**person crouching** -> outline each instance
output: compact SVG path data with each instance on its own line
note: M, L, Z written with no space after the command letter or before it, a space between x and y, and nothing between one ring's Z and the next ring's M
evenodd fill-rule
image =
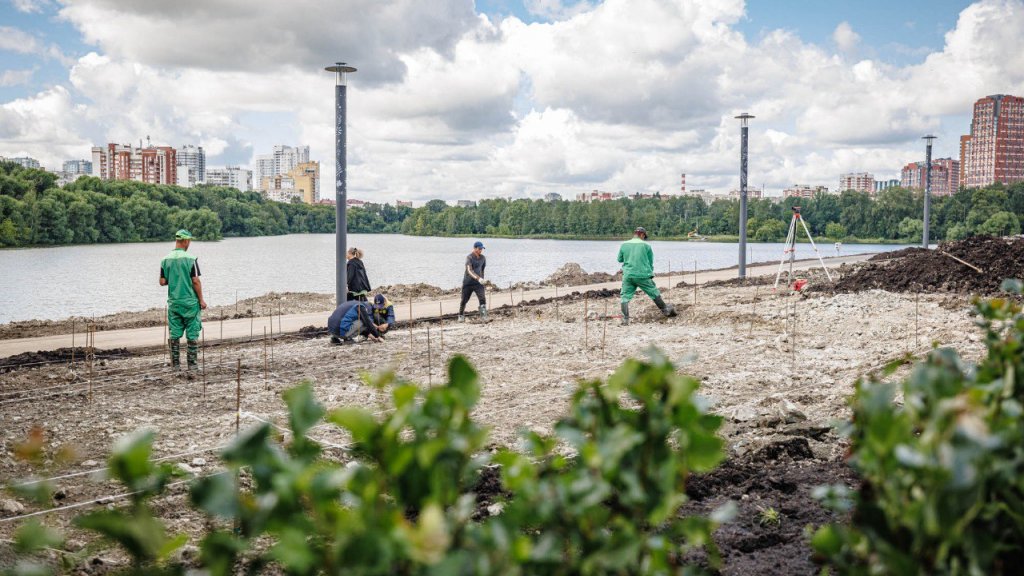
M373 313L368 302L355 300L345 302L338 306L328 319L328 331L331 336L331 344L337 344L354 341L356 336L362 336L371 341L377 342L381 340L379 331L373 320Z
M383 334L394 328L395 322L395 312L393 303L387 299L385 295L381 294L377 294L374 298L373 309L373 322L376 326L379 332Z

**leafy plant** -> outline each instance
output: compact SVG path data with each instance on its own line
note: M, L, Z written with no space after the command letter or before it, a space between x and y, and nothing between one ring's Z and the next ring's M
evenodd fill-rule
M819 529L811 542L838 572L848 574L1016 574L1024 549L1024 378L1024 320L1019 299L997 298L975 301L977 323L985 332L986 356L976 365L969 365L950 349L936 349L899 385L874 381L859 382L852 401L853 419L846 431L852 441L850 462L863 479L859 492L852 495L842 487L821 488L816 495L836 509L853 509L850 526L832 525ZM1021 295L1020 281L1006 281L1003 289ZM897 390L903 393L903 407L894 403Z
M764 507L758 507L759 513L758 523L762 526L779 526L781 523L782 517L781 513L776 510L772 507L762 508Z

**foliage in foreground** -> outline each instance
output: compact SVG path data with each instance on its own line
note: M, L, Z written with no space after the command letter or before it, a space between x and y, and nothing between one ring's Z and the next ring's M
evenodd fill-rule
M308 383L285 392L292 441L280 443L269 424L244 432L222 455L227 470L192 482L190 505L205 514L210 530L201 540L198 563L211 575L254 572L273 566L289 574L678 574L695 572L683 559L691 548L704 546L710 566L720 563L710 533L731 514L728 506L709 517L680 517L688 474L713 469L724 457L721 440L715 435L721 419L706 413L695 397L698 381L678 375L671 363L653 351L651 362L629 360L605 382L582 382L572 399L569 414L557 423L552 437L526 432L523 451L488 451L488 433L469 417L480 395L477 374L463 357L451 360L447 385L424 389L383 374L372 383L391 392L392 405L382 418L359 408L326 409L314 399ZM139 434L118 444L110 462L113 475L135 493L128 507L85 514L75 523L120 545L134 560L128 574L183 574L186 563L169 560L186 536L170 536L147 503L162 492L174 472L149 460L152 434ZM344 465L322 457L323 446L305 434L325 419L352 435L351 461ZM32 560L32 550L60 545L60 535L28 523L18 536L20 564L8 573L19 574L46 568ZM501 464L502 496L480 520L476 490L483 470Z
M842 486L822 487L818 495L837 509L854 509L850 526L832 525L819 529L812 539L814 547L841 574L912 574L993 575L1018 573L1024 554L1024 318L1019 301L1009 297L976 301L977 324L985 331L986 356L975 366L966 363L951 349L937 349L899 385L874 381L860 382L852 400L853 418L847 432L851 440L851 463L863 479L860 492L852 495ZM1020 281L1005 281L1004 290L1021 295ZM904 396L902 408L893 402L898 391Z

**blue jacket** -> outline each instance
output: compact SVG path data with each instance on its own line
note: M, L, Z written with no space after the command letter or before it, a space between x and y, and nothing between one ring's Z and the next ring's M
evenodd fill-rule
M355 321L362 316L363 320L363 327L362 334L370 333L375 335L379 334L372 322L372 312L368 303L355 300L342 303L331 315L328 320L328 330L331 335L338 336L344 336L352 326Z

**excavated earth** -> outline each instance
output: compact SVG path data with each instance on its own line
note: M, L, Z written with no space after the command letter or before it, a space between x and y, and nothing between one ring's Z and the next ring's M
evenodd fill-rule
M365 383L364 374L390 369L406 379L435 385L443 380L443 364L454 354L465 354L481 373L482 397L473 416L490 427L494 445L515 446L523 428L548 432L564 411L578 379L606 378L622 361L657 346L676 361L679 370L702 380L701 395L726 422L722 430L730 456L718 470L689 481L687 513L703 513L731 499L739 505L739 516L715 534L725 560L723 574L816 574L820 568L813 563L804 528L834 519L809 496L813 486L829 483L857 484L842 458L846 447L831 425L850 414L846 402L856 380L907 354L922 355L933 345L953 347L970 359L982 354L981 336L971 322L969 295L957 292L910 294L872 289L855 292L773 292L761 284L671 289L664 296L681 314L665 320L646 296L639 295L632 303L633 325L618 326L616 290L598 291L497 309L489 323L422 323L398 329L381 344L330 345L316 327L272 340L210 345L203 352L206 377L185 380L168 371L162 349L98 355L91 366L62 352L3 367L0 379L0 480L5 486L31 476L58 477L51 509L80 503L113 506L124 489L98 475L115 439L144 426L158 431L155 454L195 475L211 474L219 470L218 449L235 437L237 384L241 388L240 426L267 421L286 426L282 391L303 380L312 381L319 399L329 406L356 405L378 411L386 407L386 395ZM93 541L69 526L72 515L93 506L41 515L43 522L68 530L77 573L101 573L126 566L123 553ZM195 546L207 520L186 506L187 484L174 484L154 505L172 532L186 532ZM7 493L0 496L0 568L12 557L6 543L19 523L8 520L43 508ZM15 458L15 447L35 429L44 434L47 460L39 470ZM324 444L330 457L345 460L348 437L335 427L321 423L309 435ZM503 490L494 476L481 479L481 515ZM778 522L763 522L766 509L778 512ZM826 282L811 274L812 285Z
M997 294L1005 278L1024 278L1024 237L999 238L983 236L960 241L940 243L937 249L910 248L898 251L879 254L871 258L869 263L858 268L854 273L843 276L834 286L836 292L856 292L873 289L882 289L895 292L948 292L982 294Z

